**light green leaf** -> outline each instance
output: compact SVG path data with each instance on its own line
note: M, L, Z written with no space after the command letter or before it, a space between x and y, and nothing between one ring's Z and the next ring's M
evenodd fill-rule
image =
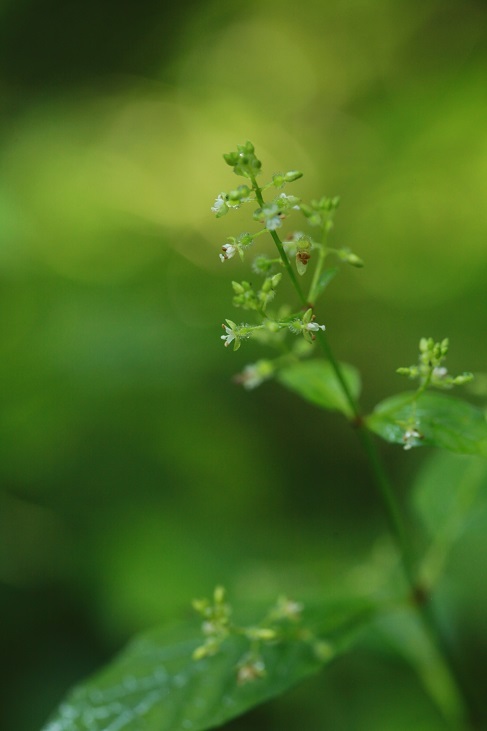
M366 418L366 423L369 428L387 441L404 445L405 432L410 424L415 424L421 436L415 444L433 445L457 453L487 456L487 421L483 412L465 401L443 394L426 392L415 402L413 393L402 393L385 400L377 405L373 413Z
M195 648L202 644L203 639L198 623L189 623L176 629L153 631L134 641L119 657L92 679L74 689L60 706L53 719L44 726L43 731L200 731L216 727L264 701L280 694L306 676L315 672L350 645L360 628L370 621L375 611L370 604L354 601L337 605L322 606L319 611L305 612L302 623L296 624L284 639L263 645L261 654L264 661L266 675L243 684L237 681L237 665L249 648L248 640L240 636L232 636L224 642L218 654L198 661L191 659Z
M349 417L353 415L349 404L344 394L343 390L331 365L328 361L315 359L308 361L304 361L283 369L279 373L277 378L285 386L294 391L307 400L321 408L340 411ZM359 372L354 368L346 364L340 364L344 377L354 398L358 398L361 386Z

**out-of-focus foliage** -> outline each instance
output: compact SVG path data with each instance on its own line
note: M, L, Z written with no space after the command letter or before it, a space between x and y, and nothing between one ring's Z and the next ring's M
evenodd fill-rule
M83 731L88 728L97 731L119 725L129 731L137 731L142 723L148 731L203 731L208 728L221 727L227 720L243 714L249 709L286 691L300 680L316 672L345 650L359 630L374 614L377 608L355 600L336 606L322 603L313 613L306 612L304 623L294 618L278 627L278 631L259 629L273 634L272 641L265 643L257 653L248 637L236 632L222 640L218 650L195 657L201 649L201 629L194 621L137 638L124 653L88 683L75 688L43 731ZM248 629L255 634L258 630L255 626Z
M259 352L248 342L235 354L222 348L220 322L236 313L228 310L230 268L243 268L235 259L222 266L217 256L226 234L208 210L218 193L236 182L220 156L249 137L259 147L268 174L299 168L307 173L295 186L298 195L339 194L343 200L332 236L337 246L350 246L366 263L365 269L346 271L331 282L320 318L339 357L360 368L366 409L403 387L394 369L406 361L423 331L456 343L449 362L452 372L486 370L485 328L487 117L487 7L480 1L419 2L311 0L237 4L181 2L169 7L147 0L128 9L117 3L6 1L0 6L0 372L2 386L0 420L0 578L2 658L9 669L1 712L6 729L37 731L68 686L99 666L137 630L186 616L190 600L223 581L234 596L273 600L281 590L305 600L326 589L328 580L356 581L358 559L383 531L383 517L371 495L368 473L360 450L340 416L315 410L272 382L249 394L237 388L230 378ZM232 724L231 728L332 728L336 730L443 729L441 720L408 667L390 659L382 645L383 658L372 658L366 647L285 699ZM452 580L443 586L449 612L462 626L457 642L476 678L485 666L487 597L475 590L487 533L480 528L462 542L451 564ZM424 456L389 447L386 453L396 482L403 492ZM374 576L359 578L371 588Z

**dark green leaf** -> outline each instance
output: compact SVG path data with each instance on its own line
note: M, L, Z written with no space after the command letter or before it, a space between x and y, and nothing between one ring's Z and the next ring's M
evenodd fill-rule
M414 423L422 438L417 440L417 444L433 445L457 453L487 456L487 422L483 412L465 401L441 393L425 392L415 403L413 393L401 393L380 403L366 420L367 426L388 442L404 444L405 431Z
M278 380L285 386L294 391L307 400L321 408L340 411L348 416L352 416L352 411L331 364L327 361L317 359L301 362L281 370L278 375ZM360 377L357 370L351 366L345 364L341 364L342 373L354 398L358 398L360 391Z
M261 648L266 671L265 676L244 684L237 682L237 665L249 648L248 639L234 635L224 642L218 654L198 661L192 660L192 652L204 641L198 624L190 623L173 630L153 631L136 640L110 665L93 678L72 691L43 731L201 731L218 726L262 702L280 694L306 676L317 671L351 643L362 626L369 621L374 612L370 604L352 601L304 613L304 618L284 639Z

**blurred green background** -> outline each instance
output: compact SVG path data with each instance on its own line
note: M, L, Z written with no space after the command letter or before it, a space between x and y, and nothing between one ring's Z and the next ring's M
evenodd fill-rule
M221 266L217 254L227 236L240 232L239 214L216 221L209 210L217 194L236 183L221 155L250 138L268 175L297 167L306 173L291 191L304 197L339 194L342 200L333 237L336 245L349 246L367 262L364 270L347 270L333 282L319 316L339 357L357 365L364 376L364 408L404 386L394 368L414 362L419 336L451 337L450 371L486 370L487 176L487 5L479 0L357 0L176 3L5 0L0 5L0 362L2 406L0 416L0 542L1 655L6 670L1 726L19 731L36 731L70 685L102 665L135 631L188 614L190 601L223 582L233 597L273 597L282 590L299 598L315 589L329 594L333 581L352 569L383 533L384 523L360 450L340 417L316 411L273 383L247 394L232 383L232 375L263 354L258 344L246 343L237 354L222 348L220 324L225 317L241 320L231 305L230 278L245 278L247 271L235 259ZM433 730L444 728L436 710L405 663L361 649L289 695L228 726L233 729ZM485 667L487 596L479 606L477 574L471 560L487 547L480 529L450 568L464 579L454 598L472 671ZM428 450L410 452L384 447L385 457L402 496Z

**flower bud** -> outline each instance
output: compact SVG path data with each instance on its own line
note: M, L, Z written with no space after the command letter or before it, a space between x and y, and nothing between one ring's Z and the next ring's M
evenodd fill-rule
M299 207L302 213L308 218L312 216L313 214L313 210L309 205L302 203L299 206Z
M457 376L453 379L453 383L456 385L463 385L472 381L474 377L472 373L467 372Z
M277 188L281 188L284 185L285 181L285 177L281 174L276 174L272 176L272 181L273 185Z
M401 375L410 376L411 374L411 368L407 367L400 367L396 369L396 373Z
M215 604L220 604L224 601L225 595L225 588L219 585L215 587L214 594L214 600Z
M238 240L239 244L243 246L248 246L252 244L253 240L253 236L249 233L243 233L239 235Z
M235 281L232 281L232 286L234 291L237 295L246 293L245 292L245 288L239 283Z
M300 171L288 171L284 176L285 183L286 182L292 182L299 179L299 178L303 177L303 173Z
M347 257L347 262L353 266L359 268L360 268L364 267L364 263L363 260L353 253L350 253Z
M251 640L255 640L268 641L273 640L277 637L277 633L274 629L266 628L251 627L246 630L246 636Z
M238 202L245 198L249 196L250 192L250 188L246 185L240 185L237 189L233 190L228 193L228 200L234 202Z
M235 166L239 161L239 156L237 152L232 152L223 155L225 162L230 166Z

